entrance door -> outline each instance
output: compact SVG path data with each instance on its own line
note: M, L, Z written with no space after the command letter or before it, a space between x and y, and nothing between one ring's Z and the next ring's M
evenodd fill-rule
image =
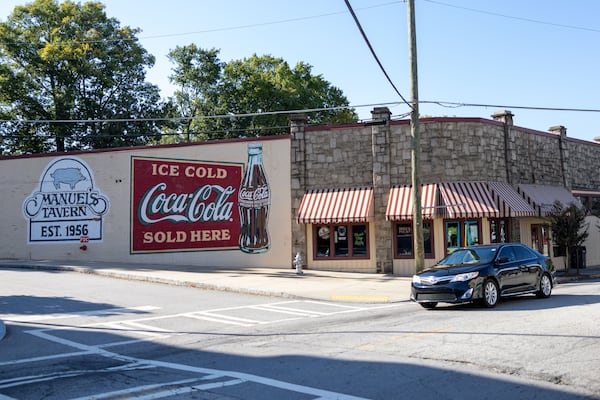
M465 221L465 246L469 246L477 244L480 244L479 235L479 230L477 221Z
M549 251L549 230L547 226L540 224L531 224L531 247L546 256L550 256Z

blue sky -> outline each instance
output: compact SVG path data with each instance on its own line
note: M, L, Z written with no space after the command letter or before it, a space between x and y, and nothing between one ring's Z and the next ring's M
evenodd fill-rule
M486 107L456 107L420 104L420 116L458 116L488 118L496 111L508 109L513 112L516 125L543 131L554 125L565 125L569 137L588 140L600 135L600 112L532 110L516 108L527 107L600 110L600 81L598 77L600 28L600 1L594 0L416 0L419 100L424 101L490 105ZM243 0L103 0L108 16L117 18L122 24L143 29L138 36L143 46L156 57L156 64L148 73L148 80L158 85L165 97L173 92L168 80L172 66L166 56L170 49L194 43L203 48L219 48L221 61L246 58L254 54L281 57L292 65L301 60L311 65L314 72L341 89L363 119L370 118L370 112L375 105L402 102L379 68L342 0ZM409 71L406 2L397 0L349 0L353 7L373 47L396 87L409 100ZM14 7L29 1L0 0L0 20L4 21ZM409 111L405 104L388 104L394 116L399 116Z

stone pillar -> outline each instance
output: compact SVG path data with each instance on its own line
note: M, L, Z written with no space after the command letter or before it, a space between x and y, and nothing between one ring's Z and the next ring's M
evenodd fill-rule
M292 114L290 117L291 151L290 160L291 158L291 194L292 200L291 204L292 232L292 242L290 258L290 264L297 253L303 254L305 260L309 258L306 236L306 226L303 224L298 224L297 219L299 207L306 189L306 178L307 174L305 129L307 118L304 114Z
M560 169L562 174L563 182L563 186L568 189L570 189L570 183L571 181L567 161L569 157L569 153L567 143L567 131L566 127L562 126L553 126L548 129L549 131L558 135L559 155Z
M372 118L373 120L371 128L372 142L373 176L373 188L374 194L373 203L375 219L374 223L376 247L376 252L375 256L377 272L389 273L393 273L393 253L392 231L389 221L386 221L385 215L389 193L391 187L390 166L391 159L390 154L390 125L391 111L386 107L375 107L372 112Z
M516 184L515 179L518 175L516 159L517 159L515 139L513 131L512 132L514 114L508 110L504 110L502 111L496 112L491 116L496 121L502 122L504 125L504 152L506 176L506 182L512 184Z

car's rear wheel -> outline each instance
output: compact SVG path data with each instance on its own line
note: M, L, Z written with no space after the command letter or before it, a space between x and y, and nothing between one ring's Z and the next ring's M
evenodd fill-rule
M483 295L482 302L485 307L491 308L496 306L499 300L499 291L498 286L494 280L489 279L484 282L483 291Z
M438 303L436 302L426 302L422 303L419 303L422 307L428 309L432 309L436 307Z
M539 289L536 294L538 298L546 298L550 297L552 290L552 282L550 276L547 274L543 274L540 279L540 284Z

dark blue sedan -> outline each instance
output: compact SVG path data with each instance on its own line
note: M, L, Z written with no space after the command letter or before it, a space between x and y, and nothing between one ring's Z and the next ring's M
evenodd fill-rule
M523 244L513 243L481 245L459 248L431 267L413 276L411 291L411 299L425 308L434 308L439 302L448 303L457 303L477 301L488 307L495 307L501 297L534 293L540 298L550 297L554 283L554 269L549 258Z

